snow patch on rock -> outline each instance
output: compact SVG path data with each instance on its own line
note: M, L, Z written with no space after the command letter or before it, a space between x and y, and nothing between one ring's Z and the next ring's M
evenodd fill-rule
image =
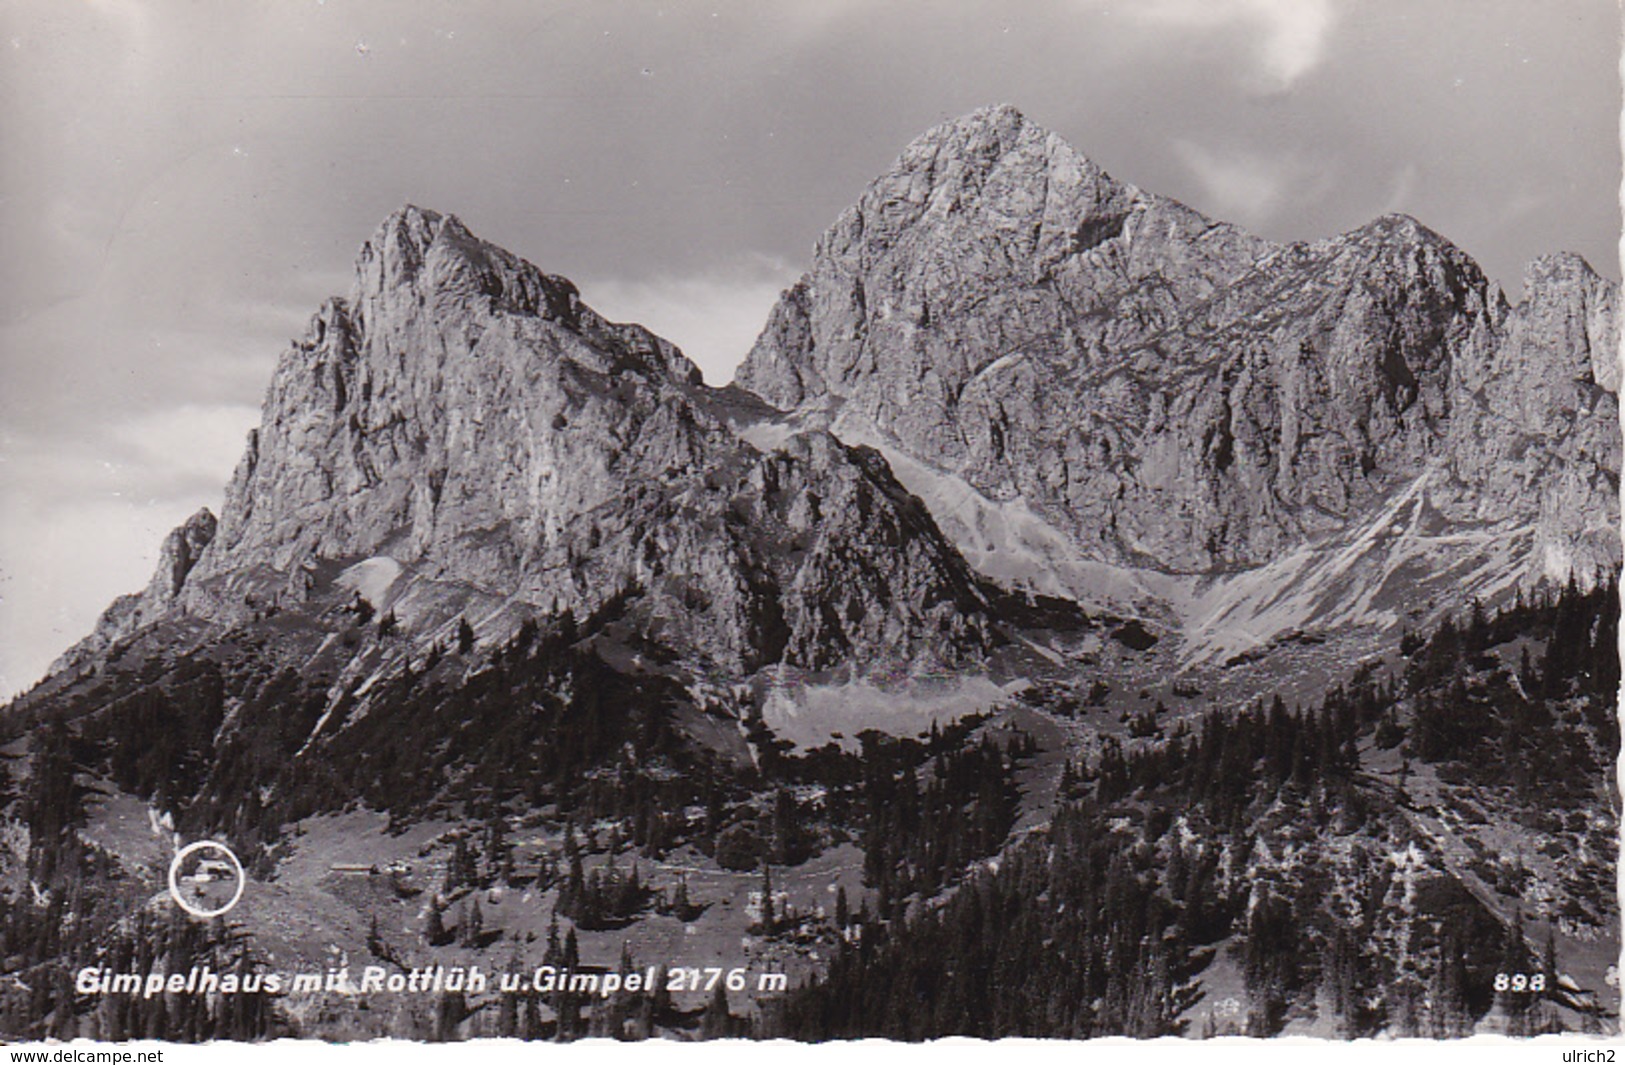
M956 474L934 468L910 456L848 407L835 420L831 429L845 444L871 446L882 453L900 483L924 503L936 522L975 570L1004 586L1073 600L1088 608L1126 615L1168 618L1179 613L1177 605L1189 600L1193 581L1110 564L1085 557L1069 537L1037 514L1023 497L1001 502L989 498Z
M386 556L376 556L346 568L335 581L338 585L346 590L356 592L375 607L381 605L402 572L402 565L394 559Z
M845 748L857 749L857 735L871 728L896 737L914 736L929 730L933 721L941 725L972 714L986 712L1027 685L1024 680L1001 685L981 676L956 679L914 679L883 687L865 679L830 685L805 684L787 679L774 685L767 693L762 709L763 719L776 736L794 743L798 749L814 748L836 740Z

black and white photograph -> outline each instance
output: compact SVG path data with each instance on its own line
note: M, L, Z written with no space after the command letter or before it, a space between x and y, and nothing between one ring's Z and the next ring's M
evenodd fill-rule
M1056 1040L1072 1055L1112 1036L1200 1055L1209 1041L1498 1043L1584 1049L1620 1039L1620 487L1621 7L1606 0L796 0L689 2L0 0L0 1042L28 1047L299 1042L387 1059L380 1042L651 1041Z

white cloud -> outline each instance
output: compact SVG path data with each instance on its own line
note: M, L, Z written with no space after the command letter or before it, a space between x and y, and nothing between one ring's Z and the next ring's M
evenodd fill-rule
M1416 163L1412 162L1406 164L1396 172L1388 195L1381 211L1385 214L1401 212L1409 213L1414 209L1412 201L1416 190L1420 172Z
M693 277L661 277L636 281L605 280L580 282L582 299L611 320L637 322L678 345L700 368L708 385L726 385L758 336L778 295L795 280L797 272L775 259L754 258L742 264Z
M38 680L58 654L91 631L96 619L117 594L140 590L150 579L164 535L197 507L180 502L152 503L107 496L50 501L12 495L6 500L5 521L0 524L0 698L5 698Z
M1133 18L1182 30L1205 33L1237 26L1257 36L1253 51L1259 87L1268 91L1284 91L1321 63L1326 44L1337 15L1332 0L1144 0L1126 9Z
M231 471L241 453L247 428L258 422L258 411L248 406L186 404L150 411L108 424L103 432L69 441L13 431L0 434L0 660L0 699L34 682L63 650L90 632L95 620L117 595L141 589L149 579L165 534L202 506L217 508Z
M1548 196L1527 189L1523 189L1516 192L1505 201L1501 216L1505 220L1517 220L1531 215L1550 204Z
M1236 149L1216 150L1185 140L1174 140L1172 144L1174 152L1201 184L1207 199L1200 207L1224 220L1255 228L1269 223L1283 205L1289 202L1312 176L1312 171L1293 155L1265 154Z
M259 408L245 405L208 406L188 403L166 410L143 413L112 426L111 435L137 483L150 482L153 488L173 482L192 486L214 485L223 488L244 448L248 430L260 423Z

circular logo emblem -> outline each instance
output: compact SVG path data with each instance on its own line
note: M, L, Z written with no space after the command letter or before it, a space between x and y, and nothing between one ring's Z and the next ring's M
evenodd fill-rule
M169 870L168 886L171 896L182 909L195 916L205 918L219 916L230 910L240 899L244 888L245 878L241 864L233 852L223 844L209 839L189 844L176 853Z

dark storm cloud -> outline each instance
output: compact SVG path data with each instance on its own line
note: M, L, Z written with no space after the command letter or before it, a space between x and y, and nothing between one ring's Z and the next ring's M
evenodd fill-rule
M0 445L0 689L26 684L113 594L142 584L162 533L201 503L215 504L279 350L325 295L345 289L354 250L386 213L407 200L458 214L477 232L578 281L589 303L671 334L718 380L744 352L778 288L795 277L819 232L911 138L938 121L991 102L1011 101L1119 176L1280 240L1328 236L1390 209L1407 211L1459 243L1511 290L1528 258L1569 247L1617 277L1617 9L1606 2L1331 2L1327 0L1143 0L1133 3L868 3L562 4L39 2L13 4L0 27L0 88L7 146L0 161Z

